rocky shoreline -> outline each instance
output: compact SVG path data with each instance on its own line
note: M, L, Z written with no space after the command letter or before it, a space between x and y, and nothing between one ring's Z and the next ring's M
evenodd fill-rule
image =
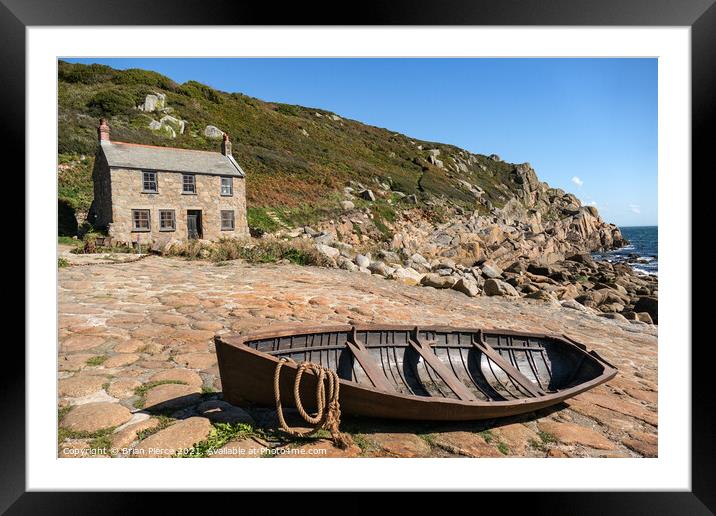
M283 230L263 238L300 239L309 241L336 267L355 272L377 275L409 285L419 285L440 289L453 289L472 297L483 295L537 299L609 318L652 324L658 323L658 277L635 271L627 261L616 263L593 259L590 253L619 248L628 244L617 227L603 221L594 207L582 205L575 196L539 183L531 166L526 164L516 166L515 173L520 182L521 200L514 196L501 209L489 205L470 213L445 203L439 206L446 214L447 221L436 223L427 216L425 207L404 208L392 223L386 223L392 236L389 242L376 237L370 203L384 201L392 205L406 202L387 184L377 184L373 190L354 182L344 189L343 214L335 220L327 221L317 226ZM356 199L362 199L364 208L357 207Z
M596 261L587 253L574 254L564 260L547 265L520 259L503 269L493 261L487 260L471 266L463 265L450 258L441 257L429 260L418 253L405 257L393 251L379 251L376 255L356 253L338 244L334 247L320 242L316 248L335 262L336 267L355 272L378 275L408 285L419 285L440 289L454 289L470 297L484 296L522 297L541 300L573 309L600 315L607 318L654 324L658 323L658 279L654 276L636 273L627 263L614 264L604 261Z

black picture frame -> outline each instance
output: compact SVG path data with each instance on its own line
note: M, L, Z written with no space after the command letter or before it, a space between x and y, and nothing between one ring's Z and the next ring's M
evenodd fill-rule
M16 171L24 168L24 154L16 150L25 148L25 29L29 26L71 25L75 26L108 25L478 25L578 26L689 26L692 38L692 170L713 171L712 138L708 129L714 125L714 99L716 83L716 0L447 0L437 1L401 0L347 4L340 11L338 3L330 5L300 3L275 5L268 2L240 2L223 0L170 2L166 0L141 1L128 0L0 0L0 63L2 91L0 102L3 122L0 127L3 156L16 156ZM528 506L531 513L572 514L711 514L716 510L715 435L713 415L716 408L709 370L713 353L710 342L692 347L692 467L690 492L658 492L510 493L480 493L480 507L488 507L509 498L511 509ZM0 455L0 510L12 514L53 514L67 511L76 514L134 511L138 502L136 496L117 493L27 493L25 487L25 356L23 348L6 346L5 353L16 353L12 359L15 367L6 367L0 375L0 406L13 408L5 411L0 429L4 451ZM352 496L351 512L369 508ZM686 352L692 336L685 334L684 342L667 344L682 346Z

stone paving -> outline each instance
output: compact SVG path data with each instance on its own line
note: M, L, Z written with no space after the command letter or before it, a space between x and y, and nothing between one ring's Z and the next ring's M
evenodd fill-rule
M59 268L58 453L59 457L89 457L174 456L215 437L224 423L245 423L261 431L236 437L210 453L212 457L598 457L653 457L657 455L657 327L643 323L610 320L536 300L487 297L470 298L456 291L406 286L374 276L340 270L286 265L249 265L236 261L222 264L152 256L134 263L88 265ZM516 418L468 423L414 423L343 417L342 429L350 433L356 444L343 451L324 438L288 442L275 439L276 417L273 409L242 410L223 401L213 341L214 335L296 324L365 323L442 324L565 333L589 346L620 370L616 379L556 407Z

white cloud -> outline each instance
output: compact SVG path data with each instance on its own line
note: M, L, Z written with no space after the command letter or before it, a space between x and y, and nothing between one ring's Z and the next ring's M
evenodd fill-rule
M583 181L578 176L574 176L571 178L571 182L572 182L579 187L580 187L583 185Z
M629 204L629 208L632 213L639 214L641 213L640 208L640 206L635 204Z
M591 206L598 207L598 206L597 202L592 200L587 203L588 206Z

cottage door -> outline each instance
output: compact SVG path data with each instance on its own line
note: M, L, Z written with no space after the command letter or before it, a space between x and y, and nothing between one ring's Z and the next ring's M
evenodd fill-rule
M187 213L187 217L188 239L197 239L199 235L198 234L198 214Z

